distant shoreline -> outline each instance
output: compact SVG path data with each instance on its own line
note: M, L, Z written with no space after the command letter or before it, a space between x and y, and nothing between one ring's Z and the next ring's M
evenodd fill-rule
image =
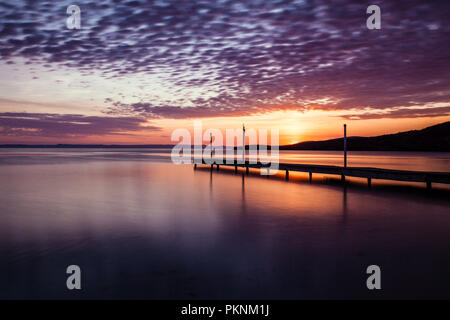
M157 145L159 144L151 145L107 145L91 144L87 145L73 144L61 144L39 145L17 144L1 144L0 148L165 148L169 149L174 147L174 145Z
M175 145L74 145L66 144L62 145L58 144L52 145L37 145L15 144L4 144L0 145L0 149L14 148L17 149L84 149L82 148L91 149L172 149ZM371 148L363 149L356 149L350 147L347 151L362 151L385 152L450 152L450 150L431 150L409 149L369 149ZM290 144L285 146L280 146L279 151L343 151L343 148L325 148L321 149L317 148L293 148ZM246 150L249 150L249 146L246 144ZM270 145L266 149L271 150ZM204 149L206 146L202 146ZM256 149L258 149L257 145Z

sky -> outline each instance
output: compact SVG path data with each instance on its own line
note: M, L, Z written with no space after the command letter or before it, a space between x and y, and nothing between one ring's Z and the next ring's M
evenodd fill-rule
M245 123L247 128L279 130L280 144L341 137L344 122L350 136L370 136L422 128L450 120L450 1L378 1L236 0L119 1L115 0L59 1L17 1L0 1L0 143L40 144L45 143L170 144L172 131L178 128L192 129L194 120L202 120L203 128L234 129ZM381 29L368 30L366 8L373 3L381 8ZM81 10L81 29L67 29L67 6L77 4Z

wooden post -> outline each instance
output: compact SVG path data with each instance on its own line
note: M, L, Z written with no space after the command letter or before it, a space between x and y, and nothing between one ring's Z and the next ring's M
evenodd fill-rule
M245 156L246 152L245 145L245 127L243 123L243 148L242 159L245 164Z
M194 163L194 169L198 168L197 167L197 165L198 164Z
M286 180L289 180L289 172L290 171L286 170L286 175L285 176Z
M367 179L368 183L368 187L371 188L371 177L368 177Z
M432 188L432 183L430 179L428 178L430 177L426 177L426 184L427 190L431 190Z
M236 164L235 167L235 172L236 174L238 169L236 168L238 168Z
M309 172L309 182L312 183L312 172Z
M249 172L249 168L250 167L246 166L246 173L248 176Z
M347 167L347 143L346 128L346 124L344 124L344 167Z
M212 133L210 133L210 152L211 162L212 160Z
M219 164L217 164L217 171L219 171Z

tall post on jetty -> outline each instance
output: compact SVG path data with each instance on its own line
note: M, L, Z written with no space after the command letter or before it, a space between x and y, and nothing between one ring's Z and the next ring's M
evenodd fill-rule
M210 132L210 150L211 166L211 170L213 169L213 165L212 154L212 132Z
M244 165L245 163L245 152L246 154L245 145L245 126L243 123L243 151L242 158Z
M344 124L344 167L347 167L347 141L346 128L346 124Z

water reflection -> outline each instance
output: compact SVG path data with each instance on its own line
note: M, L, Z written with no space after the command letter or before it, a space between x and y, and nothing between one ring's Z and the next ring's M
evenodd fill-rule
M345 183L343 186L343 190L342 213L343 213L342 216L343 217L342 220L343 224L345 225L347 218L347 186Z
M415 192L410 189L370 189L352 184L322 183L319 178L309 185L307 174L292 174L288 182L281 176L268 179L257 174L234 173L234 169L215 171L206 166L193 171L192 166L175 166L169 163L153 163L134 161L70 161L66 163L42 163L15 165L0 165L0 298L250 298L371 298L365 287L365 266L375 263L385 269L382 297L449 297L450 265L448 233L450 229L449 194ZM65 289L65 268L70 264L79 264L83 273L83 293L77 296Z
M245 192L245 174L243 173L241 174L242 180L242 184L241 182L242 188L242 196L241 200L242 206L242 212L245 216L246 211L246 207Z
M171 157L171 148L143 148L99 149L91 148L85 149L81 148L47 149L35 149L3 148L1 151L0 164L35 163L66 163L70 161L91 160L95 161L114 160L145 161L170 161ZM369 152L361 151L352 151L348 153L348 165L362 167L378 167L390 169L397 169L421 171L431 171L446 172L450 171L450 152L391 152L373 151ZM343 166L343 156L341 151L310 151L306 150L298 151L292 151L282 150L279 152L280 162L311 164L336 165Z

